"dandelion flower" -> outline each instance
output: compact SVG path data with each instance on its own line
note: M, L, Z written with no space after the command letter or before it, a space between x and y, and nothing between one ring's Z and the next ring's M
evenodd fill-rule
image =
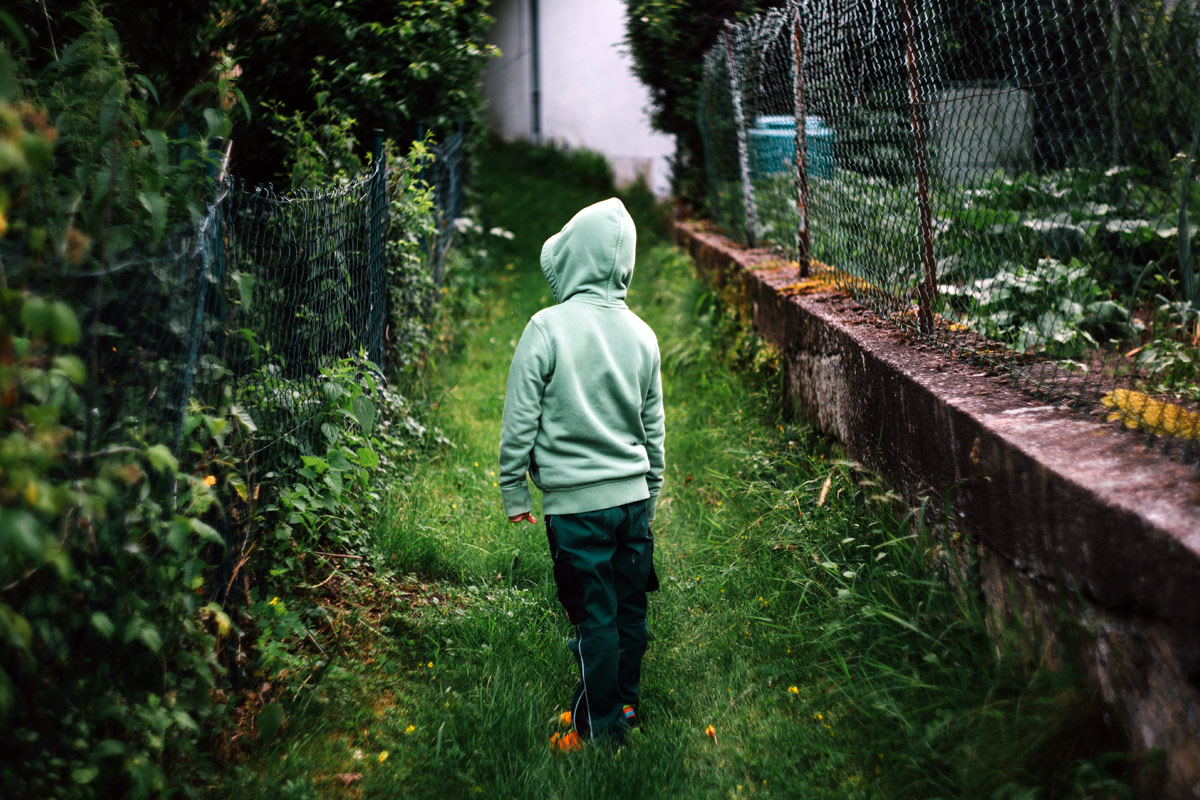
M380 751L378 758L378 762L381 763L385 761L388 758L389 754L387 750Z
M411 724L405 729L404 733L407 735L413 733L415 730L415 726Z
M815 714L814 713L813 718L818 721L823 721L824 718L822 713L819 712Z
M788 692L792 694L799 694L799 691L797 686L793 685L788 687Z
M434 666L434 662L430 661L429 661L427 665L428 668L433 668Z

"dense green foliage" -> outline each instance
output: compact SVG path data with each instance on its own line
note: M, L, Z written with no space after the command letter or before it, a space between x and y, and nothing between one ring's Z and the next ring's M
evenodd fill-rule
M717 41L726 21L748 16L766 8L782 6L784 0L720 0L716 2L701 0L627 0L627 45L634 61L634 74L650 89L652 106L651 122L656 129L676 137L676 148L673 164L673 190L693 203L702 203L705 192L703 143L698 122L703 55Z
M878 477L842 457L837 445L779 411L780 360L719 296L697 279L691 261L662 239L662 212L643 191L624 197L638 227L638 254L628 301L660 338L667 419L667 476L654 529L661 590L650 597L651 642L642 683L642 726L619 751L596 747L559 755L549 743L578 674L565 644L571 629L557 601L543 525L508 524L499 501L495 462L505 379L513 347L530 314L554 301L537 264L540 246L577 208L613 194L592 157L513 146L490 151L478 179L483 224L511 230L515 238L494 237L449 273L481 273L487 283L427 381L441 403L436 419L456 445L428 444L421 457L392 479L370 541L372 569L347 561L322 602L334 621L318 637L332 664L308 701L291 703L286 729L221 786L232 797L311 798L361 791L363 797L647 798L1038 798L1128 800L1134 793L1118 779L1123 757L1108 754L1095 702L1070 671L1025 673L1022 661L1041 652L1017 621L1002 634L999 659L976 596L954 589L974 577L972 555L961 536L929 530L930 505L908 508Z
M254 156L239 164L240 173L249 178L269 179L263 167L286 159L268 123L272 116L310 115L328 105L341 118L351 120L349 130L360 142L369 142L376 127L397 140L419 139L425 129L445 136L462 120L474 121L482 105L479 82L485 63L495 50L485 42L492 20L486 12L489 0L421 0L415 3L392 0L346 0L342 2L310 2L306 0L229 0L220 36L230 43L240 71L239 85L255 107L255 121L237 132L239 150Z
M431 293L428 258L433 222L431 193L418 176L429 160L426 143L406 152L389 143L391 237L384 243L392 362L400 372L391 383L362 357L320 361L321 397L310 406L318 441L293 440L266 465L255 457L263 443L246 404L257 402L236 380L211 381L204 395L170 377L181 372L187 316L172 304L187 273L185 254L201 225L211 224L212 178L219 168L218 138L255 128L278 131L277 162L264 165L265 174L286 174L295 188L337 190L368 168L348 107L313 98L311 108L286 115L266 113L264 97L247 103L228 52L212 50L230 21L214 13L219 4L107 13L86 1L50 18L34 3L0 19L0 197L0 702L0 795L18 797L192 796L228 761L283 722L277 700L286 689L294 700L326 667L294 654L324 617L310 604L291 599L330 562L321 553L357 550L380 508L378 477L438 434L415 420L418 409L399 392L428 353ZM217 353L201 355L200 369L228 377ZM235 273L231 308L250 295ZM463 74L459 100L473 95L475 84Z

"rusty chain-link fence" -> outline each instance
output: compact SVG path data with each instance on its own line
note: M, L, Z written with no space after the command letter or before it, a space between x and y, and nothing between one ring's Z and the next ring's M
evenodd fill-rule
M1072 406L1146 433L1147 440L1200 467L1200 278L1197 267L1200 185L1196 171L1200 121L1200 9L1194 1L1104 0L896 0L802 0L728 27L705 59L701 109L711 216L729 235L799 263L804 286L835 285L925 341L1003 373L1040 397Z

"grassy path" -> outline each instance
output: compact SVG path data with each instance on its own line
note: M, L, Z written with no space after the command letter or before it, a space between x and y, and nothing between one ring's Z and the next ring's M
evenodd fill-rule
M284 797L839 797L1123 797L1091 761L1071 770L1091 719L1072 687L1044 674L1031 682L996 664L976 609L930 573L936 557L920 534L919 511L897 516L892 498L805 426L775 417L769 355L737 335L681 257L660 238L655 208L644 198L628 201L639 226L639 254L629 303L656 329L664 356L668 473L655 531L663 589L651 599L652 644L644 667L644 728L618 753L598 748L563 757L547 745L575 679L565 643L569 627L554 597L543 526L508 525L498 500L495 459L506 372L513 348L529 316L551 300L536 261L540 244L579 208L609 193L579 159L505 149L481 178L485 221L516 233L490 242L493 285L462 327L461 347L434 369L429 388L438 426L452 442L397 478L374 542L380 564L394 571L389 597L358 596L357 627L348 656L333 661L313 703L294 711L286 735L253 764L257 794ZM344 787L340 773L362 775Z

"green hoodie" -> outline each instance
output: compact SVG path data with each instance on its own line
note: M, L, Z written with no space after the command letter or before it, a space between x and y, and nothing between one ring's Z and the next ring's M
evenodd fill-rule
M527 470L543 493L543 514L570 514L603 509L649 498L649 518L653 520L664 467L664 431L659 352L654 332L623 302L634 268L636 233L632 219L619 199L612 198L583 209L543 245L540 265L558 304L533 315L517 346L508 377L500 445L500 485L506 514L511 517L533 509L526 476Z

